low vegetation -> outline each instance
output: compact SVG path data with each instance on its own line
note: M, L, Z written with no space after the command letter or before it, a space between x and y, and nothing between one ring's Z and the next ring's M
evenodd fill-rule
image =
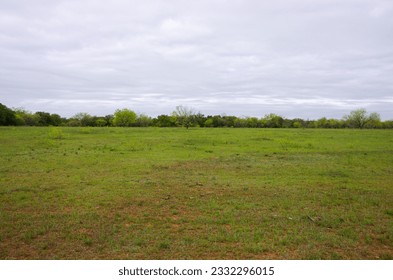
M64 127L0 127L0 259L393 259L393 130L245 129L170 128Z

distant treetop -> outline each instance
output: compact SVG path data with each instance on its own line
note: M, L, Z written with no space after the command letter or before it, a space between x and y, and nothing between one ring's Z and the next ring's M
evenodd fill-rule
M33 113L21 108L11 109L0 103L0 126L91 126L101 127L108 126L131 127L146 127L150 126L161 127L183 127L187 128L194 127L234 127L241 128L245 127L252 128L356 128L360 129L367 128L393 128L393 120L381 121L380 115L375 112L369 113L363 108L357 109L352 111L341 119L328 119L324 117L316 120L304 120L300 118L288 119L274 113L266 114L263 118L251 117L241 117L222 115L210 115L206 116L194 109L181 105L176 107L174 111L169 115L160 115L154 118L148 116L144 114L137 114L133 110L126 108L116 110L113 115L99 116L93 116L87 113L82 112L75 115L70 118L63 118L57 114L52 114L42 111Z

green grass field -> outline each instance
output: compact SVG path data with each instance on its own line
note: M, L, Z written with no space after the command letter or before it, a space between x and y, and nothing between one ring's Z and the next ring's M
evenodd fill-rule
M393 259L393 130L247 129L120 128L62 128L0 127L0 259Z

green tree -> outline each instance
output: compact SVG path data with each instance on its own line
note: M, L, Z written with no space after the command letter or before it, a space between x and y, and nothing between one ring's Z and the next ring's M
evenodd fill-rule
M295 128L304 128L306 125L304 120L300 118L296 118L292 120L292 127Z
M128 127L133 126L137 117L137 116L135 112L129 109L123 108L125 109L119 109L115 111L113 121L113 125L115 126Z
M147 127L151 125L152 124L152 120L151 117L148 116L144 114L139 114L141 115L138 115L135 121L135 125L139 127Z
M228 126L228 122L225 116L217 115L215 115L211 117L213 121L213 126L216 127L226 127ZM209 115L208 117L210 117Z
M15 125L17 124L17 120L15 114L15 112L4 105L0 103L0 125L7 126L11 125Z
M263 119L262 117L261 123L262 122L264 127L275 128L280 128L283 126L284 120L281 116L271 113L272 114L265 115Z
M297 121L295 121L292 123L292 127L295 128L301 128L302 126L301 122Z
M387 120L383 122L381 122L381 127L387 129L392 129L393 127L393 120Z
M366 128L364 127L373 128L376 124L380 123L380 118L379 114L375 113L368 114L366 110L367 109L362 108L351 111L349 115L344 116L344 118L343 118L349 127L356 128Z
M54 126L60 126L63 122L63 120L60 115L56 114L51 114L50 117L50 124Z
M94 121L92 116L87 113L83 112L81 112L76 114L70 119L69 120L68 125L73 126L93 126Z
M234 122L234 127L240 128L243 127L247 127L247 120L243 118L237 118Z
M259 123L258 118L254 117L247 117L246 119L247 127L251 128L255 128L258 127Z
M198 114L195 114L193 119L195 123L198 127L203 127L205 126L205 122L207 118L201 113L196 113Z
M114 116L112 115L107 115L103 118L106 120L108 126L109 126L113 125L113 120Z
M40 112L36 112L35 115L37 117L38 121L38 125L41 126L49 126L51 123L51 118L50 113L39 111Z
M101 118L97 118L95 121L95 126L100 127L108 126L107 125L107 120L106 122L105 118L99 117Z
M382 127L382 123L380 117L381 116L377 113L373 112L368 117L368 121L366 123L365 127L368 128L380 128Z
M158 117L153 120L153 124L158 127L172 127L176 126L176 121L174 117L166 115L159 115Z
M204 124L205 127L213 127L213 120L210 116L209 118L207 118Z
M37 125L37 118L35 115L28 111L22 108L15 108L12 110L14 110L17 122L17 125L25 125L32 126Z
M195 118L194 118L196 114L194 109L190 108L181 105L176 107L175 111L172 112L172 116L176 119L176 123L181 126L186 127L187 129L195 124Z
M319 128L327 128L328 121L326 117L323 117L319 119L316 122L316 127Z

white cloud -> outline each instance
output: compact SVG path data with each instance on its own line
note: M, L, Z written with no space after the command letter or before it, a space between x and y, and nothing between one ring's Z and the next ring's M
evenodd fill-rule
M371 10L370 15L373 17L392 16L393 12L393 2L389 0L384 0L386 1L377 1L374 8Z
M293 116L320 116L324 114L340 118L344 111L355 106L365 107L381 112L382 118L393 118L393 112L387 109L391 104L393 85L393 21L391 1L357 0L296 0L259 1L253 0L213 0L209 1L159 0L134 1L114 0L109 3L97 0L63 1L39 0L39 6L23 0L13 1L3 0L0 6L0 102L12 107L24 106L31 110L45 110L69 116L79 111L88 111L95 114L109 113L120 107L129 107L148 114L169 113L178 104L195 107L203 112L242 115L262 115L271 111Z

